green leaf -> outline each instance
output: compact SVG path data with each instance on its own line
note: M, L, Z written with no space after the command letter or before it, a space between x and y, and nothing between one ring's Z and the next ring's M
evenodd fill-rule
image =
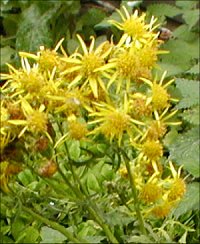
M59 5L58 6L51 9L48 9L48 11L42 14L40 9L37 4L38 3L33 3L30 7L23 12L23 18L19 26L16 36L17 37L16 42L16 49L20 51L22 50L30 52L34 52L38 50L40 46L51 47L52 45L52 38L49 25L49 22L54 14L55 14Z
M181 215L186 213L187 212L191 210L200 210L199 203L200 192L199 191L200 187L200 183L198 182L194 182L192 183L187 185L187 189L185 194L182 200L179 204L177 208L175 210L173 214L177 218Z
M151 238L145 235L142 235L138 236L134 235L130 237L127 242L130 243L153 243L152 240L153 239L149 239Z
M184 12L183 17L183 18L188 25L190 30L196 23L197 25L197 23L199 19L199 9L194 9L192 10L188 10Z
M19 217L16 217L11 226L11 231L12 235L16 241L17 240L20 238L21 239L22 237L22 240L24 236L23 231L25 227L25 223L23 219Z
M179 109L184 108L188 108L192 106L200 104L199 103L199 98L200 100L199 93L199 82L194 80L180 79L176 79L175 84L176 82L176 87L180 90L182 97L182 98L179 103L178 103L176 107Z
M169 17L173 17L181 13L181 10L175 6L168 4L163 3L159 4L152 4L147 7L148 12L152 15L159 16L164 16L162 15Z
M177 137L173 144L169 145L170 156L170 160L174 160L177 164L182 165L184 165L184 169L188 171L190 173L195 177L200 177L200 173L199 154L199 130L198 125L187 132L178 136Z
M23 238L23 243L37 243L37 239L38 239L40 235L38 230L32 226L28 226L23 232L25 235L24 240Z
M199 125L200 121L200 117L199 112L200 112L199 110L199 106L194 106L196 107L192 107L191 109L184 110L182 114L183 119L189 123L193 124L194 125Z
M101 189L99 185L99 183L96 177L93 173L92 171L88 171L87 180L87 186L90 193L96 193L100 191Z
M66 239L66 238L63 234L58 231L53 229L46 226L45 226L41 228L41 230L40 234L42 239L40 243L63 243Z
M105 18L106 16L105 12L104 12L101 10L96 8L92 8L88 10L80 19L80 20L84 26L85 25L93 26L97 24Z
M199 66L200 68L200 63L198 62L197 64L193 66L190 70L187 71L187 73L194 74L199 74L200 73L200 69Z
M31 182L35 181L35 179L32 174L32 173L29 169L25 169L25 170L21 172L18 174L18 178L20 181L24 186L28 186Z
M71 142L68 149L69 151L70 158L75 161L77 161L79 159L81 151L80 146L80 142L75 140L71 141Z
M173 75L187 71L191 66L191 60L195 58L198 58L198 44L197 46L195 41L195 43L190 43L183 40L178 39L176 40L170 40L163 45L162 44L162 49L167 50L171 53L164 55L163 54L160 58L161 61L157 64L163 69L168 71L168 76L170 72L170 74Z
M4 46L6 47L0 48L0 54L1 58L0 60L1 66L7 63L10 63L11 61L12 55L14 55L16 53L14 49L9 46Z
M176 6L181 7L179 8L187 9L185 10L191 9L196 7L198 3L198 0L191 0L193 1L189 0L183 0L185 1L176 0Z
M183 40L190 43L193 43L194 46L197 46L198 49L199 45L199 33L190 31L188 25L186 24L182 24L184 25L181 25L174 30L173 33L174 38L177 39Z

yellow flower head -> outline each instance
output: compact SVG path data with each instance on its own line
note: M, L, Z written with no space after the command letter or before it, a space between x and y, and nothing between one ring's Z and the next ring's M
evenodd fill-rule
M88 131L87 128L87 124L83 122L81 122L78 120L77 119L74 115L72 115L68 117L68 124L69 136L74 139L79 140L83 138L87 135Z
M156 217L161 218L165 218L170 212L172 208L172 205L167 201L163 201L163 203L156 205L151 211Z
M154 202L157 200L161 198L162 194L162 189L158 184L151 182L147 182L143 187L140 193L140 197L145 203L149 203Z
M152 141L148 140L142 145L142 151L145 157L146 156L149 160L156 161L162 157L163 153L163 149L162 144L158 141L150 140Z
M47 114L43 112L45 108L44 105L41 105L39 109L36 109L32 108L30 104L23 98L21 98L21 104L22 108L25 118L24 120L17 119L15 120L8 120L9 123L13 125L20 126L24 126L24 127L19 134L18 137L21 137L24 133L27 129L28 130L34 133L47 133L48 126L47 128L48 121Z
M157 20L153 17L152 18L149 24L147 24L145 23L145 19L146 15L143 13L140 17L137 10L132 14L129 13L127 9L123 6L122 8L123 12L119 10L117 10L122 20L122 22L118 22L114 20L109 20L110 23L114 25L119 29L124 31L124 35L130 36L133 40L136 40L144 43L148 40L150 39L154 39L159 35L154 33L153 34L153 30L158 27L158 25L154 26L154 25Z
M150 86L151 90L151 96L148 100L148 103L151 103L153 108L153 110L160 111L161 109L161 111L169 107L170 103L169 103L171 99L170 96L167 91L166 88L168 86L175 81L173 79L169 81L165 84L164 85L162 84L164 80L165 76L167 72L164 72L159 83L158 84L155 77L154 81L151 81L145 78L139 78L145 83Z
M92 133L100 132L104 134L108 139L109 137L111 142L114 138L118 138L118 144L120 145L124 133L127 132L130 136L132 133L133 127L131 130L131 125L134 124L142 124L142 122L132 119L130 115L128 115L128 103L126 95L124 98L124 102L123 107L119 108L116 108L108 104L104 104L104 103L100 104L94 103L98 111L96 112L91 113L90 116L94 117L98 117L100 118L89 123L91 124L95 124L100 123L100 126L95 129Z
M104 45L107 45L107 42L103 43L94 50L95 41L94 37L91 37L91 43L88 51L86 45L83 40L78 34L77 36L83 50L83 54L76 52L70 57L64 58L62 60L73 65L71 68L67 68L66 70L61 73L61 75L65 75L76 71L77 75L73 81L69 84L69 88L76 85L80 85L82 87L88 86L88 83L95 97L98 97L98 86L100 86L105 92L106 90L105 85L103 80L102 77L106 74L106 70L109 69L111 65L105 64L105 59L109 54L111 50L111 48L110 48L104 52L103 53L104 48L103 50Z
M176 171L171 161L169 163L171 172L173 177L174 178L170 179L171 186L168 197L169 201L173 201L180 200L183 196L186 191L186 185L185 181L181 178L180 178L182 166L179 167L178 171Z

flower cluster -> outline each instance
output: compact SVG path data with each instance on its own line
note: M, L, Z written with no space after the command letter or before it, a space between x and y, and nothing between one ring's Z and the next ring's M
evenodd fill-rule
M20 170L23 157L17 160L12 154L10 148L14 148L23 152L30 151L39 155L37 161L41 161L41 165L33 165L40 176L50 177L56 173L57 167L51 154L45 152L56 150L61 147L66 141L75 140L95 141L95 137L100 134L110 144L115 143L119 148L128 147L138 153L134 161L134 178L138 182L139 197L143 203L151 206L151 212L160 217L166 217L174 203L182 197L185 191L185 183L180 177L180 169L177 174L171 162L170 165L171 175L162 180L163 166L161 162L164 152L162 140L170 125L177 125L181 123L170 119L178 112L172 108L175 101L166 88L173 83L173 80L166 81L166 71L161 78L152 78L152 69L156 67L158 55L167 52L159 49L162 42L158 38L156 19L152 17L150 24L146 23L145 14L139 15L137 10L131 15L124 6L122 11L118 11L121 18L121 23L111 19L110 23L123 32L122 36L118 42L106 41L97 46L93 36L88 47L81 36L77 35L80 46L73 54L69 55L62 45L63 38L52 51L41 46L37 54L20 52L21 68L17 69L8 64L9 74L1 74L1 79L7 80L1 89L1 151L2 155L1 189L8 191L7 184L8 174L12 175L7 165L18 164L14 173ZM120 169L123 176L127 177L126 170Z

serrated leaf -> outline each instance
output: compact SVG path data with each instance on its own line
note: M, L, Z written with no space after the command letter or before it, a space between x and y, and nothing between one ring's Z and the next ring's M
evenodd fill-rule
M42 240L40 243L62 243L67 239L63 234L58 231L53 229L46 226L45 226L41 228L41 233L40 233Z
M198 105L199 103L200 96L199 95L199 91L200 85L199 87L199 82L194 80L180 79L176 79L175 84L176 82L176 87L180 90L182 97L182 98L178 104L177 104L176 108L180 109L183 108L190 108L191 106Z
M190 123L194 125L199 125L200 121L199 108L199 106L196 106L190 109L185 110L182 115L183 119Z
M163 56L159 59L161 60L159 64L160 67L163 68L162 66L166 66L164 68L168 70L172 75L176 74L181 73L188 70L191 66L191 60L195 58L198 58L198 44L197 46L195 41L195 43L189 43L183 40L178 39L176 40L170 40L162 46L162 49L170 51L169 52L169 54L165 55L161 55Z
M194 74L199 74L200 72L200 63L198 62L197 64L193 66L190 70L187 71L187 73Z
M186 24L182 24L184 25L181 25L174 30L173 33L174 38L183 40L187 42L194 43L195 46L196 44L198 48L199 37L199 33L190 31L188 25Z
M185 10L191 9L197 6L198 0L191 0L193 1L189 0L185 0L183 1L176 1L176 6L181 7L179 8L187 9Z
M178 136L174 142L173 144L169 145L170 156L170 160L174 161L179 165L183 165L185 170L186 170L190 173L195 177L200 177L200 173L199 154L199 128L196 126L187 132Z
M163 3L159 4L153 4L149 5L147 9L149 13L150 12L153 15L157 16L161 16L165 15L163 16L173 17L181 13L181 10L175 6L168 4Z
M178 206L175 210L173 214L177 218L181 215L186 213L187 211L194 210L198 210L200 209L199 204L200 193L199 191L200 187L200 183L198 182L194 182L192 183L187 185L187 189L185 194L182 200Z

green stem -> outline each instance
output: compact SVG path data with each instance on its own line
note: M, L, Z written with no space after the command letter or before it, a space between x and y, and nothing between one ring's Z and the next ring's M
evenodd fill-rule
M76 188L76 184L72 185L65 176L61 169L59 169L59 171L61 174L63 178L70 188L74 191L78 198L81 198L81 200L85 200L84 199L90 203L85 205L88 211L94 220L101 226L109 240L112 242L110 243L118 243L118 241L113 234L109 227L105 222L103 217L102 217L98 208L94 202L91 202L91 200L89 198L88 192L86 188L81 182L79 178L74 170L73 165L69 156L68 148L66 142L64 142L64 146L67 154L68 156L70 169L72 173L75 184L77 182L80 187L80 189L78 188ZM59 123L58 124L59 129L61 133L62 135L63 133L62 129Z
M130 183L133 197L134 201L134 204L137 217L139 221L140 227L141 232L144 234L146 234L146 230L144 225L144 221L140 210L139 201L137 195L137 190L135 184L134 177L131 170L130 163L129 163L130 161L128 157L125 152L121 150L121 151L125 157L125 162L126 168L128 172L129 178Z
M81 184L81 187L83 191L83 192L79 190L81 189L76 188L76 185L72 185L64 174L60 168L59 171L67 184L73 190L77 197L83 201L88 201L89 204L86 204L86 207L92 218L101 226L109 240L112 242L110 243L118 243L118 241L113 234L109 227L104 221L103 217L100 214L98 208L95 203L92 203L88 197L88 194L86 190L82 185L82 184L79 179L78 183ZM77 179L77 175L75 173L75 175Z
M26 212L33 216L35 218L39 220L49 226L63 234L63 235L67 237L67 239L73 242L74 243L89 243L86 240L82 239L80 240L74 237L70 232L66 230L66 228L56 222L50 220L44 217L37 213L36 213L30 209L24 206L22 206L22 209Z

